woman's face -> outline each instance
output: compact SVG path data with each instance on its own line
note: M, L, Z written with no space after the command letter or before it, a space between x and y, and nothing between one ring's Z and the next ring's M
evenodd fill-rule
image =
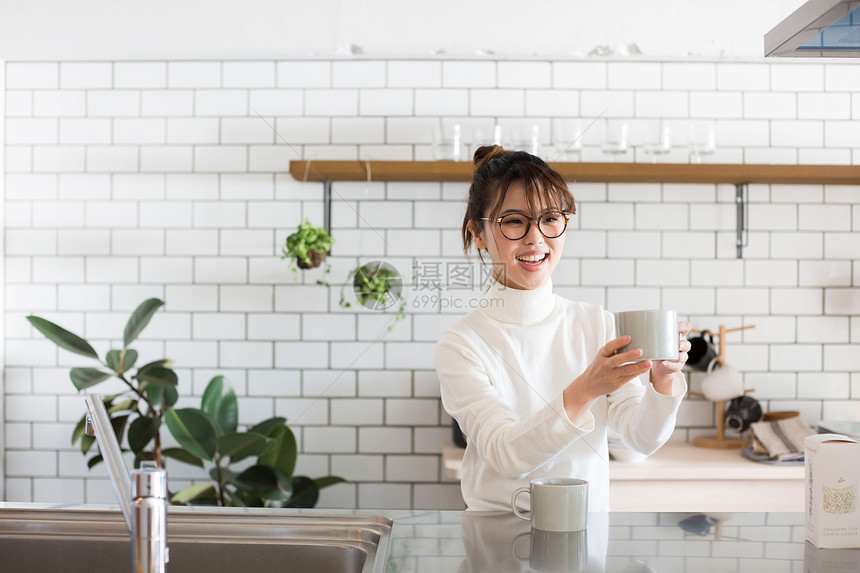
M507 287L521 289L535 289L549 280L560 259L565 240L565 234L553 239L548 239L541 234L533 219L525 236L518 240L508 239L502 234L498 223L494 221L474 221L470 223L476 246L480 249L486 248L493 264L493 274L495 279ZM511 212L525 213L525 217L536 219L548 209L543 203L535 214L530 212L525 197L523 185L515 182L510 188L501 207L499 217ZM475 232L479 227L481 232Z

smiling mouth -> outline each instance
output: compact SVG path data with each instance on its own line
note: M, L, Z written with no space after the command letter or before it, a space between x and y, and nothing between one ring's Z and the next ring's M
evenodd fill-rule
M542 253L538 255L533 255L521 256L517 257L517 260L525 264L530 265L537 265L544 261L548 253Z

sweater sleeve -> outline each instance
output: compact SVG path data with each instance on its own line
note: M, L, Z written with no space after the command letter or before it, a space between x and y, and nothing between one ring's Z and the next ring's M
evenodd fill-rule
M620 435L625 445L634 450L647 455L654 453L668 440L674 430L677 413L687 389L685 377L681 371L674 374L671 397L656 391L648 379L647 373L631 381L607 396L608 408L608 425ZM614 319L612 313L604 312L607 323L608 340L615 338Z
M439 379L443 407L458 423L471 445L475 447L479 456L497 472L508 479L519 479L551 460L569 445L594 430L594 419L591 413L581 426L574 425L565 413L561 393L530 417L523 419L501 399L480 357L460 335L449 332L443 335L437 343L434 360Z

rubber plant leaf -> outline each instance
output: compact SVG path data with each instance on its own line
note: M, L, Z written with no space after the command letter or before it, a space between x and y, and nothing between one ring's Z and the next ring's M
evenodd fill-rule
M125 327L123 342L125 348L139 336L143 329L147 326L155 312L165 303L158 298L152 298L144 301L136 308Z
M273 443L259 456L258 462L278 469L288 479L292 477L295 468L298 452L296 440L292 431L286 426L280 426L272 432Z
M224 380L224 376L215 376L210 381L204 391L201 401L201 409L209 415L212 419L217 421L217 412L223 390Z
M181 462L203 468L204 464L202 460L182 448L164 448L162 451L162 455Z
M138 357L138 353L133 349L118 350L112 349L106 354L106 363L111 369L118 373L123 373L132 368Z
M204 460L212 461L216 450L217 440L217 435L215 427L211 419L202 411L190 408L180 409L169 408L165 415L165 420L171 434L180 446L192 454Z
M170 498L171 502L175 502L178 503L198 501L204 499L217 499L217 492L215 488L212 484L196 484L183 489L177 492Z
M73 384L79 391L96 385L112 377L112 374L104 372L95 368L85 368L77 367L70 370L70 378Z
M82 338L47 320L31 315L26 318L31 324L35 328L53 342L63 349L92 358L98 358L97 353L89 343Z
M248 457L258 455L264 451L269 443L269 439L260 434L249 432L243 433L229 433L218 438L218 451L221 456L229 456L232 464Z
M131 450L136 454L142 452L158 432L161 424L160 418L147 416L140 416L133 421L129 426L128 433L128 443Z
M321 489L340 483L345 483L346 480L343 478L335 476L326 476L324 477L313 479L318 488Z
M75 427L72 435L71 444L73 445L80 439L86 435L86 423L87 415L85 414L78 422Z
M251 432L258 433L268 437L272 431L279 426L286 424L286 418L280 417L273 417L258 423L249 430Z
M230 482L238 488L251 495L271 500L284 500L289 499L291 492L290 484L279 480L278 471L272 467L258 464L250 467L243 471Z
M207 386L202 399L202 410L208 414L216 423L220 435L235 432L238 426L238 401L235 393L223 376L215 376Z
M319 489L314 480L304 476L295 476L292 480L293 495L286 504L286 507L301 508L310 508L315 506L319 497Z
M174 386L178 385L178 378L176 374L172 369L160 366L155 366L146 369L144 372L138 371L135 377L142 382L148 382L154 384Z

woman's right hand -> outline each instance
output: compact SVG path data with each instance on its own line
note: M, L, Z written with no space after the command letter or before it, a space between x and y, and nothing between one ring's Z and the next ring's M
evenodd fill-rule
M632 349L620 354L615 353L631 342L630 336L626 335L608 342L599 350L597 355L585 371L570 384L563 392L564 407L570 419L575 423L587 412L594 400L616 390L631 380L649 371L652 365L651 361L632 362L642 355L642 349Z

